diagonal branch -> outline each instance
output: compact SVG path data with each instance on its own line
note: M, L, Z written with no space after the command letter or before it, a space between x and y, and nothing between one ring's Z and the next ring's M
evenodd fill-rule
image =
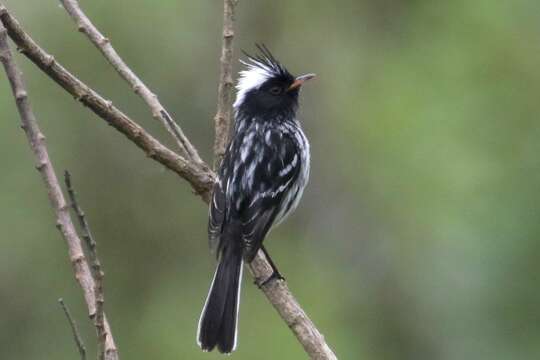
M222 45L222 50L220 60L220 75L218 89L217 112L214 118L215 128L214 155L215 155L214 164L214 168L218 167L222 160L228 144L228 139L232 122L231 119L231 110L233 83L232 74L233 49L234 29L234 10L238 0L224 0L224 12L222 36L223 36Z
M110 40L99 31L81 9L78 0L61 0L65 9L75 22L79 31L85 34L89 39L100 51L121 77L129 83L135 93L143 99L150 109L153 117L162 123L162 124L175 139L184 156L189 159L201 165L202 161L194 147L185 135L180 127L166 111L159 101L157 97L140 79L127 65L111 45Z
M336 356L326 342L324 337L313 322L305 312L294 296L291 292L285 280L281 280L273 278L266 282L263 280L272 276L273 270L263 252L259 250L255 258L249 265L250 270L257 283L264 283L261 289L269 301L293 333L308 355L311 360L337 360Z
M82 339L75 321L72 316L67 306L61 297L58 301L70 325L75 343L80 354L81 360L86 360L86 348Z
M20 51L33 62L54 81L105 121L123 134L146 153L146 155L162 164L167 168L175 172L190 183L196 193L206 197L213 184L214 176L210 169L203 163L199 164L187 160L170 150L149 134L145 130L117 108L111 102L106 100L90 87L74 76L59 63L36 44L23 30L17 21L8 12L6 8L0 4L0 19L8 31L9 36L17 45Z
M9 35L23 53L53 80L98 115L122 133L151 158L173 171L188 181L195 191L208 204L215 175L204 163L197 164L185 159L164 146L157 140L152 137L142 128L85 84L71 74L35 43L23 30L15 19L10 15L5 7L0 4L0 20L7 29ZM322 360L329 360L338 359L326 343L324 338L303 310L288 288L286 282L275 279L269 279L262 288L265 295L300 342L311 359ZM271 277L273 271L261 250L249 267L257 282ZM95 313L92 285L81 286L85 292L85 299L93 298L87 301L91 314ZM224 21L230 21L232 27L232 11L228 12L227 4L228 0L224 0L226 5ZM225 127L221 127L215 132L221 136L228 133L230 123ZM232 36L229 42L224 41L224 45L232 49ZM83 260L88 274L88 265L84 259L81 251L79 259ZM223 141L226 145L226 136ZM78 264L81 260L73 262Z
M50 203L56 215L56 225L66 242L75 277L83 291L84 297L90 316L93 316L96 312L94 288L95 284L81 245L81 241L76 231L69 212L69 208L67 204L58 181L45 144L45 137L39 127L30 105L27 92L24 85L21 74L13 58L7 42L6 30L0 22L0 59L7 74L21 119L21 126L24 130L37 163L36 167L40 173L46 187ZM115 343L107 320L104 315L104 327L107 335L105 345L106 351L111 355L106 360L117 360L118 356Z

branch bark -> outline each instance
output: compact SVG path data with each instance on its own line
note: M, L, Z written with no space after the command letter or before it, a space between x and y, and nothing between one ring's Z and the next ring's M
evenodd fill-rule
M70 73L34 42L24 31L3 5L0 4L0 20L7 29L10 37L18 46L21 52L33 62L54 81L99 116L123 134L150 157L187 180L195 191L208 204L215 176L206 164L193 162L177 154L163 145L132 120L93 90ZM326 343L324 338L303 310L290 291L285 281L272 279L262 287L262 291L297 338L310 358L317 360L329 360L338 359ZM215 148L217 159L224 154L227 143L230 126L230 105L232 86L231 66L232 60L232 44L233 34L232 29L235 0L224 0L224 35L222 54L220 82L218 109L216 117L216 143L220 144ZM260 283L272 275L272 270L262 251L259 251L254 260L250 265L250 270L257 282ZM93 284L84 284L85 299L93 297ZM88 265L82 256L82 250L74 263L80 264L83 259L87 275L89 272ZM91 305L91 313L95 313L95 306Z
M106 356L106 340L107 334L105 330L104 315L104 297L103 282L104 274L97 252L97 244L92 234L84 212L78 202L75 191L72 185L71 176L69 172L65 171L64 176L64 180L72 208L78 218L83 238L86 244L90 260L90 268L94 283L94 292L96 312L93 317L93 321L96 329L98 341L98 360L104 360Z
M217 112L214 118L215 128L214 155L214 168L217 169L222 160L226 150L228 143L231 125L231 109L233 84L232 73L233 50L234 28L234 10L238 0L224 0L224 8L223 27L222 34L223 38L222 43L222 48L220 60L220 75L218 89Z
M61 297L58 301L61 306L71 328L73 337L81 358L81 360L86 360L86 348L82 339L75 321L72 316L67 306Z
M158 98L140 79L127 65L112 46L110 40L99 31L81 9L77 0L61 0L61 2L68 13L75 22L79 31L85 34L123 79L132 87L133 91L143 99L151 111L154 118L162 123L162 124L175 139L184 157L198 164L202 164L202 160L199 156L197 151L185 135L180 127L172 118L161 104Z
M0 19L8 31L9 36L16 44L21 52L35 64L47 75L75 98L89 108L97 115L119 131L146 153L147 156L157 161L167 168L173 171L189 182L195 192L203 197L207 197L214 182L214 175L205 163L198 164L187 160L166 147L121 111L113 105L111 101L106 100L95 91L68 71L50 55L38 46L30 36L25 33L18 22L7 10L4 6L0 4Z
M12 89L21 120L21 126L24 131L37 163L36 167L40 173L47 191L50 203L56 215L56 225L65 241L68 247L69 256L76 279L83 291L84 297L90 316L94 316L96 312L96 300L94 292L95 283L83 251L80 239L76 231L69 212L69 208L66 202L49 156L45 142L45 137L39 127L35 116L31 108L26 89L23 82L21 73L15 63L7 42L6 30L0 22L0 60L3 65ZM107 320L104 315L104 327L107 335L105 345L108 356L106 360L114 360L118 359L117 349Z
M324 337L303 309L291 292L285 280L276 280L267 281L261 288L267 298L291 330L308 355L313 360L337 360L336 356L326 342ZM259 251L256 257L249 265L250 271L258 284L271 276L273 271L263 252Z

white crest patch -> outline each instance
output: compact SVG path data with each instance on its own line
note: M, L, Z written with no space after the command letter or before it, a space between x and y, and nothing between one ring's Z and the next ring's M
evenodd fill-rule
M247 93L252 90L259 88L265 81L274 76L275 76L279 69L277 69L263 62L257 60L253 58L249 58L249 62L241 60L239 61L248 68L239 72L240 76L236 87L237 91L237 96L233 105L235 109L242 103Z

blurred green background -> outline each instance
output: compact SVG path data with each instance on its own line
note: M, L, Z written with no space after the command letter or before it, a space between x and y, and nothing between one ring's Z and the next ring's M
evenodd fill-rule
M432 1L364 0L360 1L252 0L238 3L235 57L264 41L293 73L316 72L320 77L303 90L301 116L312 145L312 178L301 205L288 222L272 232L266 244L297 297L341 359L540 359L540 161L540 65L540 1ZM122 359L219 359L218 353L201 353L195 342L196 323L215 267L206 245L206 208L183 181L151 160L114 130L76 102L18 54L34 108L46 137L57 172L69 168L97 239L105 272L106 307ZM63 296L76 318L93 357L94 333L69 264L65 245L54 226L54 219L19 122L4 73L0 74L0 359L78 359L71 333L56 299ZM222 6L220 1L139 0L81 1L85 10L129 64L158 95L209 162L211 154L221 36ZM152 119L148 111L74 25L56 0L3 0L32 36L62 63L169 145L169 137ZM302 359L307 357L286 327L246 274L243 287L239 345L234 359Z

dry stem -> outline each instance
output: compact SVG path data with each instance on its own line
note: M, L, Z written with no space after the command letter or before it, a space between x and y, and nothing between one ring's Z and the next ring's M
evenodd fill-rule
M18 23L0 3L0 19L8 30L9 35L24 54L52 79L100 117L116 128L149 156L188 181L196 192L208 203L215 175L206 164L194 162L175 153L163 145L109 102L105 100L92 89L71 74L35 43L22 29ZM271 279L262 289L268 299L292 331L312 360L336 359L335 355L326 343L324 338L297 302L284 281ZM218 159L224 153L230 124L230 100L232 83L230 71L232 40L232 20L234 0L225 0L224 28L231 31L224 31L222 70L220 78L220 102L216 119L217 155ZM82 267L82 270L76 268L75 272L85 294L85 299L92 314L96 312L92 278L81 249L79 240L78 251L72 255L74 266ZM268 279L272 274L272 269L260 250L255 259L250 265L251 271L256 280ZM65 216L66 206L63 201L64 213L60 212L60 208L52 206ZM108 326L105 320L106 330L109 331Z
M185 159L162 144L116 107L111 102L106 100L90 87L74 76L50 55L38 46L23 30L17 21L8 13L6 8L0 4L0 19L8 31L9 36L17 45L20 51L33 62L54 81L105 121L123 134L145 152L147 156L157 161L169 169L175 172L190 183L196 193L204 197L208 195L214 181L214 176L210 169L204 164L198 164Z
M228 144L228 139L232 122L231 119L231 108L233 84L232 73L233 48L234 30L234 10L238 0L224 0L224 6L223 29L222 34L223 38L222 43L222 48L220 60L220 75L218 89L217 112L214 118L215 128L214 155L214 168L218 167L222 160Z
M75 191L72 185L70 172L65 171L64 178L68 194L71 204L73 210L77 216L81 228L82 236L86 244L89 254L92 276L94 280L94 291L96 312L93 318L97 333L98 341L98 359L103 360L105 357L106 348L105 343L107 335L104 322L104 299L103 282L104 274L97 252L97 244L92 234L84 212L78 202Z
M56 215L56 225L66 242L75 277L83 291L84 296L90 316L96 314L94 287L94 282L82 248L81 241L76 231L69 213L69 208L66 202L57 178L45 144L45 137L39 127L35 116L31 108L27 92L22 79L21 73L14 61L7 42L6 30L0 22L0 60L3 65L11 86L21 120L21 126L25 133L32 151L36 159L36 167L41 175L48 193L50 203ZM105 330L108 335L106 341L106 349L112 355L106 360L118 358L115 344L107 321L104 316L104 324ZM0 5L0 15L3 9Z
M78 350L82 360L86 360L86 348L82 339L75 321L72 316L67 306L64 302L62 298L57 301L59 302L71 328L74 339Z
M192 145L179 126L166 111L159 101L158 97L151 91L127 65L115 50L111 44L110 40L99 31L81 9L77 0L61 0L65 9L75 22L79 31L85 34L89 39L100 51L122 78L127 81L135 93L141 97L146 103L151 111L153 117L162 123L162 124L175 139L184 157L197 163L202 163L202 161L193 145Z

